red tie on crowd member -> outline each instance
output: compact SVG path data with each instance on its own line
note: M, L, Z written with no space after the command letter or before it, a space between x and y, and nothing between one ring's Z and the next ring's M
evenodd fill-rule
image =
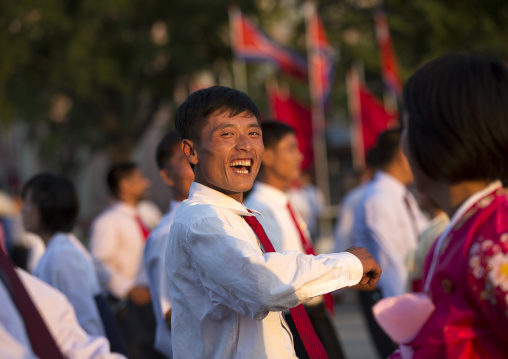
M150 230L147 228L142 220L141 216L138 214L137 213L135 217L143 236L143 239L146 241L150 233Z
M41 359L62 359L64 358L47 327L15 270L9 258L1 247L0 249L0 279L4 284L7 290L10 294L17 308L19 313L22 318L34 353ZM3 243L3 238L0 239Z
M304 250L307 255L317 255L310 240L307 239L302 230L293 210L289 202L288 201L287 207L294 223L298 231ZM332 295L328 293L324 295L325 306L332 315L334 314L334 303Z
M289 309L299 335L310 358L311 359L328 359L327 354L322 344L316 334L308 316L302 304ZM265 252L275 252L274 248L261 225L255 216L247 216L243 217L245 220L253 230L261 243Z

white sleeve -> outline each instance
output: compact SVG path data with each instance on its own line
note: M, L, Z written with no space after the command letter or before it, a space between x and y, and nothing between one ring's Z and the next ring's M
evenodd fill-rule
M259 248L244 240L238 238L234 229L216 217L210 217L195 222L187 234L187 242L194 266L199 273L203 285L208 290L212 301L217 301L244 315L249 315L256 319L261 319L267 315L268 311L280 311L293 307L314 297L340 288L357 284L363 276L363 268L358 258L350 253L324 254L318 256L306 255L296 251L276 252L263 254ZM177 229L174 234L179 235Z
M115 225L108 217L100 218L94 223L89 244L91 254L93 258L99 280L102 286L118 298L122 299L126 297L130 289L134 287L136 283L136 278L133 279L127 278L117 271L109 262L116 254L116 249L118 245L117 241L118 235L115 230Z
M110 352L109 342L106 338L99 336L89 336L80 326L78 322L72 306L68 301L63 294L36 278L21 270L17 270L19 276L52 335L57 345L64 356L69 359L120 359L125 357L122 355Z

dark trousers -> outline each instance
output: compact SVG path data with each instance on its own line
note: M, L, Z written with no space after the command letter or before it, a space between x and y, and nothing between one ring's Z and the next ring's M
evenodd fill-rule
M387 358L394 352L397 347L393 342L376 322L372 312L372 308L382 297L381 290L377 289L373 291L358 291L362 311L367 323L371 337L374 343L380 358Z
M126 345L129 359L143 359L152 358L157 359L162 358L159 352L154 349L155 334L156 326L155 316L153 310L152 303L150 302L143 306L139 306L127 299L125 306L115 312L115 317L121 334Z
M344 357L343 351L337 334L323 302L314 306L304 306L315 331L324 348L328 355L329 359L343 359ZM305 359L309 357L298 333L290 314L286 314L285 318L293 336L295 351L296 354L299 359Z

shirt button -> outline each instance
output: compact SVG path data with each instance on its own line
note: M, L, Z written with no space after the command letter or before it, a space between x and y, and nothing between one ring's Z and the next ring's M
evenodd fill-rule
M443 279L441 282L444 293L449 294L451 294L454 290L454 286L450 279Z

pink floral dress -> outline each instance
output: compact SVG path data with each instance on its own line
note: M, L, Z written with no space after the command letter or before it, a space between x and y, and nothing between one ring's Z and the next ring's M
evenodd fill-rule
M457 221L452 222L452 227L444 239L436 256L435 265L429 288L429 293L436 308L413 341L407 344L414 350L413 359L447 358L508 358L508 199L504 189L498 184L494 189L483 196L467 209ZM424 283L429 272L437 244L437 240L426 259L424 271ZM396 353L391 358L399 357Z

